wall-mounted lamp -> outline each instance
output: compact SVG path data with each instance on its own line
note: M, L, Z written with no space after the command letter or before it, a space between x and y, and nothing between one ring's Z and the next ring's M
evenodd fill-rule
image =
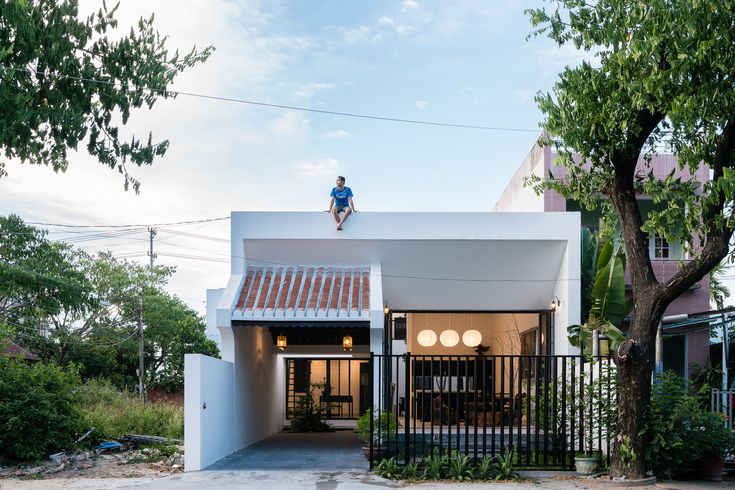
M347 335L343 337L343 348L345 352L351 352L353 348L353 341L351 336Z
M278 350L281 351L285 351L287 346L287 339L285 335L280 335L277 337L277 341L276 345Z
M384 301L384 308L383 310L385 315L388 315L390 311L390 309L387 301Z
M555 311L561 308L562 303L560 299L555 295L553 295L552 298L550 305L550 310Z

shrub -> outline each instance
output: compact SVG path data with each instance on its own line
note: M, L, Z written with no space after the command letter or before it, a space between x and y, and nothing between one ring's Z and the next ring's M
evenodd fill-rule
M427 456L424 460L425 466L423 475L425 479L432 480L439 480L443 478L449 463L447 455L441 454L436 447L432 453Z
M77 393L79 407L85 415L88 424L96 428L97 437L115 439L131 433L137 434L154 435L178 439L182 439L184 432L184 419L183 408L172 404L156 402L152 403L142 403L135 394L117 389L110 383L105 381L92 379L80 387Z
M392 457L387 459L382 459L379 463L377 469L377 473L382 477L388 479L399 479L402 473L400 468L395 457Z
M331 426L326 423L328 413L331 407L329 403L316 403L315 391L324 389L326 385L319 383L311 383L308 392L298 398L293 414L291 426L292 429L299 432L327 432L333 430Z
M379 411L375 408L372 414L373 420L373 426L374 430L373 439L374 444L382 444L390 442L391 439L395 440L395 434L397 426L392 413L388 411ZM368 444L370 440L370 432L371 410L367 409L356 421L355 433Z
M80 383L78 371L74 366L63 368L53 364L37 363L31 366L22 361L0 356L0 457L10 461L24 461L40 459L51 453L70 448L84 427L83 415L75 404L75 389Z
M684 475L694 470L701 459L722 458L731 444L731 437L725 426L721 415L708 411L697 397L690 396L687 391L687 381L672 372L666 372L657 378L653 387L651 404L646 428L650 441L646 456L650 467L658 476L665 475L671 478L675 474Z

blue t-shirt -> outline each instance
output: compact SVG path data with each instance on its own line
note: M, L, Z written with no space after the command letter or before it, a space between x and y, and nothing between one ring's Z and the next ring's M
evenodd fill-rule
M349 187L346 186L340 191L338 187L333 188L329 196L335 198L335 205L340 206L348 206L349 204L348 199L354 195Z

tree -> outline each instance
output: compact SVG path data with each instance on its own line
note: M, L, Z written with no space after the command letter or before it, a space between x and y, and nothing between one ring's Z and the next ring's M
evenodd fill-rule
M46 232L27 225L16 214L5 217L0 216L0 324L5 323L23 339L23 344L42 348L34 351L42 354L48 344L39 333L43 321L50 317L62 315L81 315L95 303L93 288L79 266L83 254L64 243L49 241Z
M146 328L146 362L149 383L168 386L182 386L184 379L184 354L189 353L197 353L218 357L219 351L216 343L206 337L206 325L203 319L193 310L187 306L178 298L159 290L150 290L146 295L144 301L143 317Z
M600 196L607 197L619 220L631 274L634 308L628 338L615 353L619 376L619 434L614 443L611 473L615 476L644 477L646 464L644 455L649 439L643 427L650 398L657 326L667 306L727 256L735 222L732 205L735 194L734 150L735 146L735 28L735 3L712 0L601 0L590 3L580 0L559 0L551 11L541 8L529 12L536 35L546 34L560 45L568 43L594 54L598 61L563 70L551 93L541 94L536 98L545 117L546 142L555 144L559 155L557 163L567 168L564 180L552 180L546 185L580 201L587 209L598 205ZM674 276L661 283L655 277L649 256L646 233L654 233L684 244L691 257ZM650 158L661 146L677 155L680 168L691 175L704 164L711 168L712 179L707 182L685 179L673 173L662 179L655 178L650 167ZM655 203L666 203L666 208L642 217L635 196L648 194ZM620 460L620 444L628 438L638 458L628 466ZM582 159L571 158L576 151Z
M159 98L176 97L166 88L183 69L206 60L213 50L211 46L201 51L194 48L187 54L168 53L164 38L154 29L153 18L143 19L128 34L115 41L107 37L118 24L114 17L117 5L109 10L105 4L96 14L80 21L77 0L9 0L0 3L0 87L0 148L7 158L16 158L23 162L50 166L56 171L63 171L68 167L67 151L85 143L88 152L102 163L119 171L124 177L125 189L131 184L137 193L140 183L128 174L127 162L137 165L151 164L154 158L166 152L168 141L154 142L150 133L145 142L134 136L124 142L119 128L127 124L132 109L146 106L150 109ZM0 161L0 177L6 173Z

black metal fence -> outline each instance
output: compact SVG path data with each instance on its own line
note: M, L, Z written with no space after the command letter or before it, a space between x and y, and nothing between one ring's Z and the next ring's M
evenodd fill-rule
M516 467L573 469L574 454L591 450L609 454L611 435L614 429L617 386L614 365L610 357L521 355L467 356L418 356L406 355L371 355L369 367L372 374L370 389L372 413L371 423L370 464L387 457L395 456L406 464L419 461L436 451L448 454L455 452L477 459L512 452Z

